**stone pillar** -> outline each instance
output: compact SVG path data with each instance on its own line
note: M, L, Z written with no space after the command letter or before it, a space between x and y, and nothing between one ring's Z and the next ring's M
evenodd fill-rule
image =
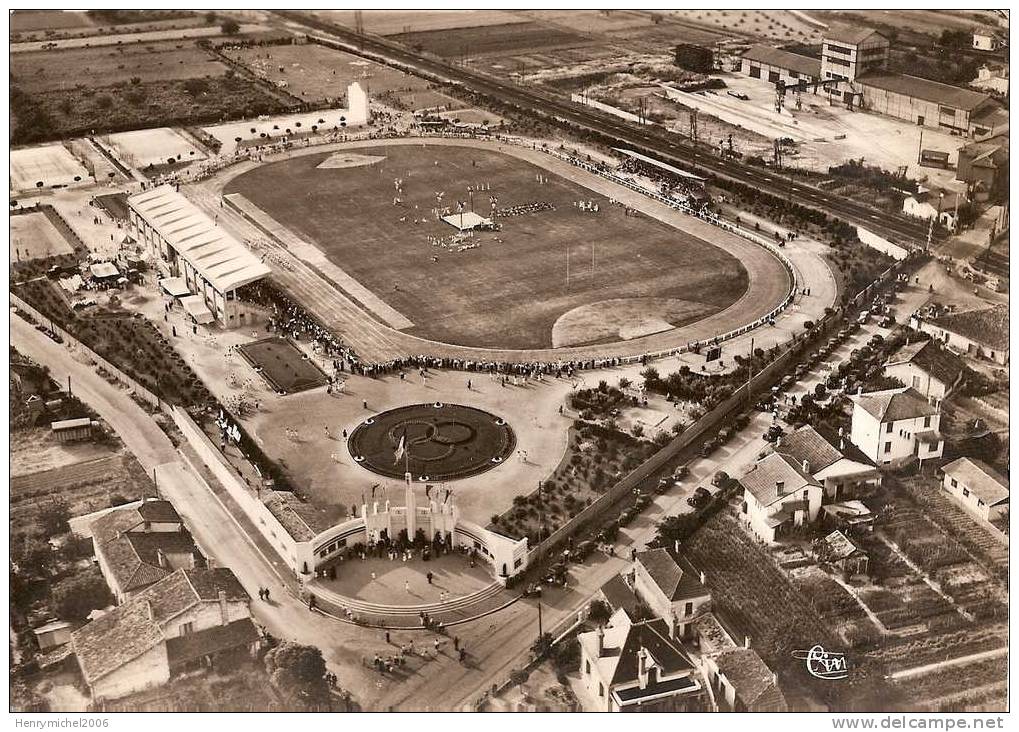
M413 488L412 475L408 471L405 475L405 496L406 518L408 541L413 541L417 527L417 520L415 498Z

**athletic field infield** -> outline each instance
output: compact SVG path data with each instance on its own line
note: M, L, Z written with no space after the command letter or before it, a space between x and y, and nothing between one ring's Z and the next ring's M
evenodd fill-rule
M631 215L607 198L523 160L493 150L431 144L377 146L349 152L310 154L260 166L229 181L223 193L240 193L293 233L320 248L330 261L411 321L407 334L456 345L504 349L531 349L617 342L668 330L716 314L741 298L748 288L748 273L736 258L694 235L643 215ZM502 226L499 231L477 231L455 243L456 228L436 217L435 208L457 210L458 201ZM498 212L537 204L519 215L495 216Z

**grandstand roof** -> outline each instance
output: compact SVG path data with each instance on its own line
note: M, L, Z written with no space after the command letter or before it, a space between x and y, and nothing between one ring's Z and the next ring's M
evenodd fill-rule
M663 170L679 177L700 182L704 182L705 178L680 169L668 164L655 159L633 151L620 148L613 148L614 151L626 156L640 161Z
M270 275L270 269L244 245L220 227L192 202L174 190L173 186L165 185L128 197L128 205L155 230L218 291L225 293Z

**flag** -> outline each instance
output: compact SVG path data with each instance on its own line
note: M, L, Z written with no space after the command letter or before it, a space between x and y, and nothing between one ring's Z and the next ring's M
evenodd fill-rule
M398 464L399 460L405 455L406 449L406 431L405 429L401 436L395 452L394 460L394 464Z

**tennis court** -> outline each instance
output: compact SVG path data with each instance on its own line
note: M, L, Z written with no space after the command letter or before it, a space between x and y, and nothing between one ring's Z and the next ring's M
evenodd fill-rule
M123 162L137 169L142 169L150 165L164 165L169 163L171 159L175 161L196 161L205 159L207 155L196 147L186 138L172 128L159 128L138 130L110 135L107 139L108 143Z
M68 186L88 179L88 171L61 143L34 147L10 150L10 165L11 185L13 192L21 192L56 186Z

